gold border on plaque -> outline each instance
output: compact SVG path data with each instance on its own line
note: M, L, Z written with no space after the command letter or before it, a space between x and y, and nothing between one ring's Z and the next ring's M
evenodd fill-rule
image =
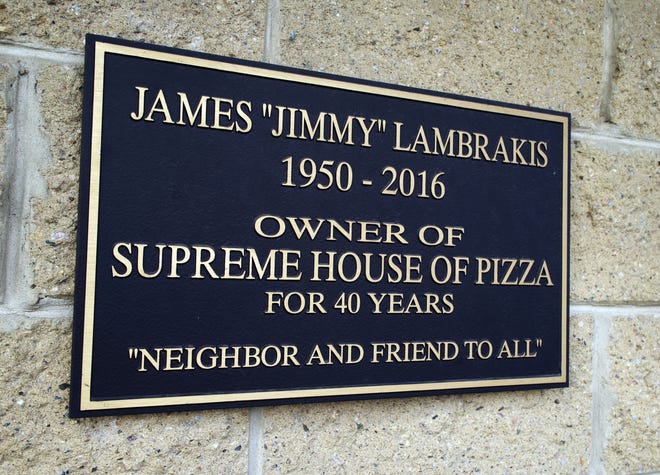
M382 86L349 82L338 79L320 78L293 72L275 70L214 60L97 41L95 45L95 58L93 76L94 90L92 111L91 150L86 274L82 353L82 365L80 411L172 406L195 404L243 402L271 400L404 393L408 392L567 383L568 289L569 159L569 119L565 116L535 111L523 110L501 105L483 104L465 99L448 98L420 92L398 90ZM562 160L562 259L561 374L556 376L510 378L361 386L349 386L287 390L256 391L93 401L91 395L92 356L95 298L102 128L103 110L103 94L105 57L107 53L116 54L229 72L339 89L481 111L560 123L563 131Z

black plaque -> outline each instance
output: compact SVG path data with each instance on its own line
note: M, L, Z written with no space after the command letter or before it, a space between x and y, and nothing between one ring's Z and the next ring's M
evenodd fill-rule
M74 416L417 395L438 393L561 387L568 383L569 114L335 76L88 35L86 50L77 268L70 414Z

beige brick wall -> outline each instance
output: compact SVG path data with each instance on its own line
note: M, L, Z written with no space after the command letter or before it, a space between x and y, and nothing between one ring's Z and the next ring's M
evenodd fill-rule
M659 471L660 305L659 301L660 235L659 5L641 0L492 2L470 0L357 2L292 0L229 1L16 1L0 2L0 368L0 473L338 473L626 473ZM67 415L80 133L84 34L88 32L256 60L268 60L290 66L566 111L572 113L570 388L563 389L445 396L72 420Z

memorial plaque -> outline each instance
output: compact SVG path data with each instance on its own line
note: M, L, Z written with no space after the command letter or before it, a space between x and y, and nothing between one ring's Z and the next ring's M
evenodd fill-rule
M70 415L74 416L406 396L456 392L563 387L568 383L569 114L317 73L89 35L86 43L82 157Z

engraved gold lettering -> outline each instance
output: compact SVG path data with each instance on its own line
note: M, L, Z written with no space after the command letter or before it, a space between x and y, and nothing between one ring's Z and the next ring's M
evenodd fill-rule
M201 272L202 265L212 279L218 279L219 277L213 269L211 265L215 258L215 252L213 248L206 246L193 246L193 249L195 249L195 274L191 275L193 279L199 279L204 278ZM204 260L202 256L204 252L208 254L208 259Z
M380 222L362 222L362 225L360 229L360 238L357 242L375 243L379 243L382 241L382 237L379 236L380 226Z
M537 356L536 352L532 353L530 348L531 340L527 339L525 341L525 348L524 352L520 346L520 340L514 339L510 343L506 340L503 341L498 352L497 357L499 359L506 358L504 359L516 358L533 358ZM510 347L513 346L513 349Z
M335 114L329 114L330 120L330 135L327 142L334 143L342 143L346 145L354 145L353 138L353 129L352 125L354 116L348 116L343 128L341 130ZM334 139L336 133L337 140ZM346 136L346 141L344 141L344 136Z
M296 356L298 352L298 348L293 345L283 345L284 354L283 359L282 366L289 366L292 364L296 366L300 366L300 362L297 360Z
M270 239L280 238L287 232L287 222L298 240L305 238L313 240L321 237L319 232L324 231L325 241L336 241L338 237L342 237L348 241L353 241L365 243L409 244L403 236L406 227L398 223L384 223L372 221L359 221L347 220L342 222L332 219L317 218L313 220L305 217L289 217L283 218L271 215L262 215L255 220L254 229L259 236Z
M239 362L240 352L241 347L231 347L232 351L230 354L228 351L230 347L224 346L219 347L220 353L220 363L218 368L223 369L228 368L227 364L227 360L232 360L232 368L237 368L241 367Z
M529 140L530 148L529 166L538 166L536 160L537 141L533 140Z
M326 112L321 112L317 118L316 122L313 127L308 113L304 108L301 111L302 122L301 127L300 139L305 140L308 138L305 134L306 131L309 135L309 140L316 140L320 142L326 142L327 140L324 133L324 127Z
M513 147L513 155L511 163L516 164L520 158L520 165L527 165L525 158L521 151L522 146L527 143L526 139L511 138L512 143Z
M511 358L511 352L508 345L506 339L503 343L497 356L498 359L500 359L504 356L506 358Z
M255 279L253 270L255 271L259 278L262 279L268 270L268 275L267 280L276 280L275 273L275 263L279 251L274 249L270 250L267 256L263 261L262 265L255 250L251 248L247 249L248 255L248 262L249 262L247 279L251 280Z
M320 348L319 345L315 345L306 363L307 367L308 366L315 364L324 365L328 363L326 363Z
M266 280L300 280L302 275L298 270L299 260L301 255L300 251L290 250L271 249L265 259L260 259L255 249L251 248L234 248L222 247L225 254L225 262L224 271L221 277L223 279L242 279L253 280L258 278L262 279L267 275ZM244 258L247 250L247 265L244 267ZM238 254L241 257L233 257ZM233 273L236 271L240 271L240 273ZM247 278L246 275L246 266L247 268Z
M145 104L144 105L145 97L145 92L149 89L145 87L140 87L136 86L135 88L138 92L138 108L137 112L131 112L130 117L134 120L141 120L144 114Z
M279 137L282 135L284 127L283 123L284 121L284 117L283 110L286 108L283 106L275 106L276 109L278 113L277 116L278 119L277 124L278 124L277 129L271 129L271 135L274 137Z
M467 257L454 256L452 260L445 256L439 255L434 257L431 263L431 279L437 284L442 285L448 283L451 279L453 284L462 284L461 276L466 275L469 262L469 258Z
M184 369L189 370L194 369L193 362L193 357L194 347L185 347L184 349L186 353L186 365Z
M524 274L520 277L519 284L519 285L524 286L531 285L535 285L535 281L526 281L528 275L533 266L534 262L534 260L528 259L520 259L520 263L521 267L524 263L526 266L523 273Z
M163 368L165 371L178 370L183 370L183 365L181 362L183 348L178 347L178 348L169 347L164 349L165 353L165 367ZM176 366L172 366L173 363L178 365Z
M410 151L413 152L417 152L417 146L423 146L423 153L427 154L431 154L431 152L428 145L428 141L423 126L420 126L417 135Z
M299 218L287 217L286 219L288 220L298 240L300 240L306 234L308 235L310 240L314 240L316 237L324 222L324 220L317 220L316 227L312 227L310 218L304 218L306 217ZM302 226L298 225L301 220L302 222Z
M197 367L207 370L208 369L212 369L216 367L218 358L216 348L214 347L203 347L197 352L196 359L196 363ZM211 353L211 356L208 357L208 359L205 359L205 353ZM204 361L209 361L209 364L205 364Z
M328 251L324 252L320 251L311 251L314 259L313 268L313 274L310 280L313 281L322 281L333 282L337 280L334 276L334 257L337 253L334 251ZM327 269L327 275L325 279L321 279L320 274L320 270ZM325 262L321 262L321 257L323 253L327 256L327 260Z
M452 129L446 135L445 141L443 143L441 133L439 129L433 126L434 134L434 145L433 154L436 155L440 154L444 156L454 157L455 155L453 151L454 139L454 135L456 131Z
M497 145L495 153L493 155L493 160L496 161L498 156L498 155L502 155L504 158L504 162L508 164L509 160L508 154L505 143L504 138L500 136Z
M464 347L467 347L468 351L467 359L471 360L475 359L475 350L478 357L483 360L490 358L492 355L493 349L491 341L485 340L478 341L476 340L467 340L463 342Z
M137 371L144 372L152 369L156 371L186 371L198 369L203 370L238 368L254 368L261 366L270 368L277 366L300 366L300 362L297 358L298 348L293 345L276 345L270 344L260 347L251 345L230 347L226 346L180 347L154 348L151 352L144 348L138 348L135 356L140 362ZM357 359L352 353L350 357L351 362Z
M538 162L538 167L539 167L543 168L547 166L548 162L548 158L546 152L547 152L548 144L545 142L539 142L537 145L537 151L540 157L539 161Z
M168 106L162 89L158 93L151 108L149 113L144 120L150 122L154 121L153 116L154 113L159 113L163 114L164 118L163 122L169 124L174 124L174 122L172 121Z
M387 294L383 293L382 293L378 295L375 293L371 292L367 293L367 294L371 300L374 305L374 309L372 313L377 314L381 314L382 312L380 307L381 303Z
M251 112L251 102L242 100L237 103L237 114L243 121L245 123L244 126L240 126L238 122L236 122L236 131L242 133L247 133L251 131L252 127L252 121L250 116L247 112Z
M206 104L209 97L204 95L200 97L200 99L194 113L192 111L188 99L187 94L183 92L178 92L180 100L179 105L179 120L177 121L177 125L188 125L193 126L199 115L200 121L197 126L203 128L208 128L206 120ZM184 120L184 112L186 113L188 120L187 124Z
M517 264L517 259L508 259L504 258L502 261L502 266L508 266L505 274L502 280L501 285L517 285L518 279L511 281L509 279L513 271L515 264Z
M420 272L422 257L418 255L400 254L379 254L365 253L359 254L352 252L347 252L337 255L336 251L311 251L313 258L313 274L310 281L336 281L335 272L343 282L354 282L364 275L370 283L382 282L386 279L388 283L419 283L424 279ZM377 274L371 271L380 265L381 271ZM368 268L368 273L362 271Z
M491 268L491 263L490 259L480 257L476 257L478 269L478 277L475 284L479 285L483 285L484 283L483 279L483 275L489 272Z
M137 110L130 113L131 120L143 120L149 122L155 122L155 115L162 115L162 123L203 128L208 130L209 126L208 118L208 102L211 98L214 104L213 113L213 125L209 128L217 130L236 131L242 133L248 133L252 127L252 120L249 114L251 110L251 101L242 100L238 101L234 110L234 99L214 97L207 95L200 95L193 112L188 93L181 91L177 92L178 99L177 103L171 98L173 108L178 103L178 120L173 122L165 91L160 88L153 101L147 102L147 95L149 88L137 86L138 98ZM239 120L232 120L232 114L235 109ZM147 104L151 104L146 116Z
M463 131L458 131L459 138L458 143L458 153L457 158L471 158L473 150L472 145L472 136L470 133Z
M340 143L346 145L355 145L353 134L354 130L353 123L357 122L363 137L360 146L365 147L371 147L371 136L374 126L378 123L378 119L370 119L350 115L345 118L342 126L336 115L330 112L320 112L314 117L306 110L276 105L277 124L276 128L271 129L271 136L276 137L284 136L289 139L310 140L321 142Z
M337 346L332 344L327 344L325 350L325 354L322 350L320 345L315 345L306 363L307 366L315 364L323 365L342 364L355 364L361 362L364 357L364 348L360 345L352 343L342 343Z
M443 302L446 307L446 311L445 309L444 312L445 314L449 314L453 313L454 309L454 305L453 301L454 297L453 294L449 293L444 295L443 296Z
M135 246L137 250L137 261L138 273L141 277L146 278L153 278L157 277L160 273L162 268L163 256L163 250L168 247L164 244L158 244L155 246L158 250L158 266L156 270L150 274L145 271L144 260L144 252L148 244L136 243Z
M438 361L450 361L456 359L459 353L459 347L454 341L414 341L412 342L375 342L371 344L371 356L370 363L400 363L415 362Z
M482 159L481 154L483 154L483 158L488 161L495 160L490 158L486 149L487 144L488 146L488 137L484 134L478 133L474 133L475 143L475 152L474 159Z
M222 118L224 117L228 121L230 121L231 117L232 108L234 103L232 99L227 99L223 98L213 97L214 105L214 120L213 124L210 128L221 130L225 130L230 131L234 129L234 123L230 122L229 124L221 125ZM223 104L225 104L229 107L223 110Z
M545 260L536 268L536 261L529 259L501 258L489 258L477 257L477 276L475 284L480 285L488 284L493 285L540 286L543 280L546 286L553 286L548 266ZM535 274L531 273L536 269ZM499 278L503 273L503 278Z
M385 238L382 242L389 244L394 243L393 236L400 244L408 244L408 242L403 236L405 228L402 224L396 223L388 223L384 223L386 231Z
M254 248L220 247L221 262L216 266L217 253L213 247L201 245L157 244L152 246L142 243L121 243L113 245L113 255L115 262L111 267L111 276L117 278L130 277L136 271L141 278L151 279L160 276L164 266L169 266L166 277L174 280L183 276L193 279L203 279L207 278L233 280L278 280L289 281L300 280L302 276L299 267L301 252L297 250L275 249L259 252ZM150 258L150 267L156 270L145 271L148 254ZM157 252L157 258L151 257L154 253L154 247ZM169 260L164 256L169 251Z
M393 150L398 151L410 151L411 147L411 145L409 145L405 148L401 146L401 128L404 124L400 122L394 122L395 128L395 144L393 148Z
M446 294L441 296L434 293L426 293L422 295L397 293L382 293L368 292L367 295L370 299L373 306L372 314L381 314L384 312L394 314L418 315L425 314L431 314L440 315L452 313L454 309L453 304L453 294ZM442 306L439 305L442 300Z
M539 276L538 276L536 281L536 285L541 285L541 280L544 279L546 280L546 286L551 286L555 285L552 282L547 264L545 260L544 260L541 266L541 268L539 272Z
M166 276L169 278L179 278L180 276L177 272L177 267L188 262L190 258L190 250L187 246L179 245L170 245L171 253L171 258L170 273ZM180 252L182 253L180 256Z
M140 360L141 364L137 371L143 372L147 371L145 364L145 359L156 371L160 371L160 353L162 350L162 348L154 348L155 356L152 356L147 349L141 348L139 350Z
M523 138L499 136L496 141L492 141L494 147L490 145L491 141L487 135L481 132L451 129L444 131L437 127L432 127L428 131L423 124L417 127L414 139L405 138L404 123L394 121L395 137L393 150L398 151L430 155L460 158L495 162L499 159L504 163L525 166L545 167L548 161L547 152L547 142ZM434 131L432 143L429 141L430 131Z
M120 278L127 277L131 274L132 270L132 265L131 260L121 254L120 249L125 247L130 255L131 251L131 243L125 243L121 242L115 244L113 248L113 254L114 258L120 262L124 266L125 270L124 272L119 272L113 264L112 269L112 277L118 277Z
M368 127L366 126L365 118L361 117L355 117L359 124L361 128L363 133L364 139L361 145L364 147L371 147L370 140L370 134L374 126L377 122L377 119L370 119L370 123Z
M426 225L421 227L418 233L418 238L421 243L428 246L437 246L444 243L444 246L449 247L456 247L455 241L460 241L465 231L463 227L446 226L445 228L447 237L445 240L445 233L441 227L430 225Z
M272 239L280 237L284 234L286 226L284 221L280 218L276 216L264 215L257 218L255 222L254 228L258 235L262 237ZM264 223L267 219L275 221L277 224L277 231L268 235L264 230Z
M346 252L341 254L340 254L338 262L338 274L342 281L350 283L354 282L359 279L362 272L362 263L360 257L356 253L350 252ZM349 273L351 268L355 268L352 275L346 273L347 268ZM346 259L350 257L351 263L346 264Z
M322 293L318 292L308 292L304 293L298 292L292 292L286 293L279 291L266 291L267 301L267 306L264 314L275 314L275 308L283 308L289 315L296 315L304 312L308 314L315 314L317 313L326 314L327 312L323 306L324 297Z
M247 368L256 367L261 363L259 348L255 346L245 346L243 348L245 353L244 358L244 362L243 367Z

